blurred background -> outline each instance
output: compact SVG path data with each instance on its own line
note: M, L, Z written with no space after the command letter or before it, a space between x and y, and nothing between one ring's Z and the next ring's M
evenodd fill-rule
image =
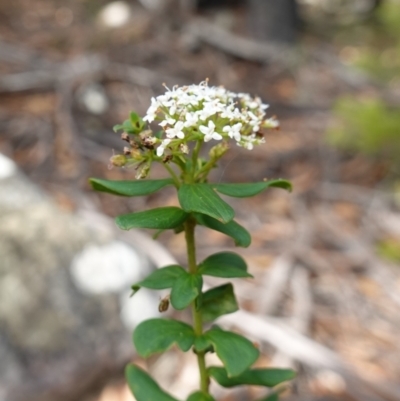
M133 360L150 371L163 387L182 399L197 387L197 367L193 355L175 351L144 361L135 356L130 332L141 320L156 315L161 295L142 291L130 299L130 285L158 266L174 262L185 263L185 246L182 235L162 234L156 243L146 232L118 233L111 220L118 214L177 203L173 191L164 190L146 198L128 199L93 193L86 182L89 176L122 180L134 177L135 171L108 167L111 155L122 151L124 144L111 128L128 117L130 111L145 113L151 97L164 92L162 85L189 84L209 79L211 85L224 85L227 89L257 95L270 105L269 113L281 120L281 130L268 132L265 144L250 152L234 146L214 174L214 181L243 182L285 177L295 184L291 195L277 188L250 200L230 199L239 220L254 236L251 248L237 250L246 260L256 279L234 283L244 313L225 316L219 324L246 334L259 345L262 355L259 366L289 366L298 370L298 378L281 394L284 400L313 400L400 401L400 0L68 0L0 0L0 401L127 401L132 400L123 378L123 366ZM233 242L216 232L204 234L198 229L199 260L216 251L233 249ZM266 394L258 388L229 391L213 386L214 395L221 401L254 400ZM151 178L162 178L163 172L155 168Z

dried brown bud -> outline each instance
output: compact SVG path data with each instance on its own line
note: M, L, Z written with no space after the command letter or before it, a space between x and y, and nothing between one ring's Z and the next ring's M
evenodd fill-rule
M171 155L167 155L163 158L162 162L164 163L168 163L171 159L172 161L173 156Z
M130 139L129 134L128 134L125 132L121 134L121 139L129 143Z
M152 133L152 131L150 130L144 130L146 131L142 131L139 135L139 137L143 140L148 137L151 137Z
M150 149L154 149L154 145L156 144L157 140L156 138L152 137L146 137L144 138L143 139L143 144L146 148Z
M123 151L124 155L128 156L131 155L131 149L128 147L124 147Z

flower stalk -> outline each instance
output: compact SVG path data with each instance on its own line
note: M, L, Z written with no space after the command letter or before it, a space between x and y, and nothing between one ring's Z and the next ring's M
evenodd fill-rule
M242 257L232 252L219 252L198 263L196 256L195 229L197 225L220 232L232 238L237 246L248 247L251 241L250 233L234 220L234 210L217 193L235 197L246 197L253 196L271 187L276 187L291 190L290 182L280 179L255 183L213 184L208 183L208 175L228 150L232 142L248 150L265 142L263 135L263 129L279 127L275 118L266 118L267 107L260 98L241 93L237 94L220 87L209 87L206 81L199 84L168 89L165 94L151 99L151 104L143 119L133 112L123 124L114 127L115 131L123 130L121 138L125 143L123 154L113 156L110 161L114 167L135 167L137 181L115 181L91 179L92 187L97 190L123 196L141 196L150 194L170 185L175 186L180 207L170 206L126 214L116 217L116 223L122 229L149 228L158 230L158 234L171 228L177 234L184 231L187 255L187 266L165 266L150 274L147 278L132 286L133 294L142 287L160 290L169 288L170 294L161 300L158 310L164 313L170 305L178 312L190 308L192 315L192 325L173 319L151 319L140 324L135 329L133 339L138 354L144 357L160 352L165 352L174 344L184 352L191 350L196 354L200 377L199 390L189 396L186 401L215 401L209 391L210 378L227 387L248 384L272 387L294 377L294 372L290 370L250 369L260 353L254 344L241 335L211 325L218 317L238 310L232 281L203 292L203 275L233 279L251 277ZM160 387L145 371L134 365L128 365L126 372L128 383L137 401L178 401ZM153 180L149 179L152 163L161 163L171 178ZM206 367L206 355L214 351L223 363L223 367ZM206 157L201 155L204 144L212 141L217 141ZM158 125L162 129L157 131L147 124Z

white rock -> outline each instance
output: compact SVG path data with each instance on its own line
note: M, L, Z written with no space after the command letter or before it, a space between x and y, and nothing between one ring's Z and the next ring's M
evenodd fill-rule
M77 96L80 103L90 112L94 114L99 115L103 114L109 107L109 101L107 97L106 93L103 87L98 84L93 83L84 86L80 88L77 92Z
M118 293L130 287L131 285L140 280L142 272L142 260L133 249L122 241L115 241L101 246L97 245L89 245L79 254L75 256L70 268L71 274L75 283L81 290L90 294L97 294L113 292Z
M123 323L128 329L132 330L140 323L145 320L161 316L161 314L158 310L158 305L159 303L155 295L154 291L143 288L141 288L135 295L131 297L131 290L127 291L121 295L120 299L121 311L120 316Z
M14 162L10 159L0 153L0 179L5 179L10 177L16 173L17 172L17 168Z
M131 14L131 9L129 5L124 1L115 1L110 3L103 7L99 14L99 21L105 26L109 28L117 28L122 26L126 24L130 20Z

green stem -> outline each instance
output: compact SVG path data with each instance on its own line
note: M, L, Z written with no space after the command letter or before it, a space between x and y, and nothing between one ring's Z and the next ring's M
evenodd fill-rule
M195 239L194 234L195 230L196 222L193 217L189 217L185 224L185 235L187 247L188 263L189 271L191 274L195 274L197 270L196 256L195 243ZM197 357L200 374L200 388L204 393L209 394L208 388L209 386L209 379L206 367L205 360L205 354L206 353L202 352L197 353ZM201 336L203 333L203 328L201 312L197 311L195 301L192 304L192 312L194 325L194 329L196 336Z
M204 177L200 177L203 175L206 178L211 169L215 167L216 164L219 159L213 159L209 161L197 172L197 173L195 177L196 180Z
M195 178L197 163L198 158L200 150L203 144L203 141L199 139L193 151L192 158L192 180L193 184L195 182Z
M180 181L178 177L172 168L166 163L162 163L166 169L170 174L174 181L174 183L177 189L180 187Z

